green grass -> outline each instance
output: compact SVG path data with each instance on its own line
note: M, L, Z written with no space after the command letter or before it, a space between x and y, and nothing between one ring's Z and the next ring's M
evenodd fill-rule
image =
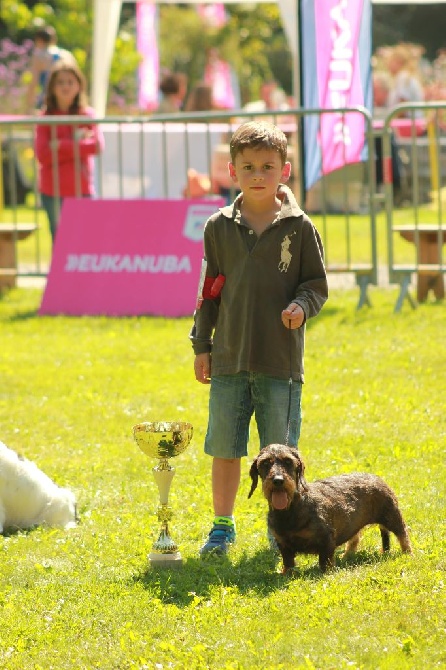
M0 667L10 670L151 669L197 670L312 669L316 670L445 668L445 516L446 376L444 370L444 305L431 303L393 315L394 291L371 289L372 308L356 312L357 291L333 292L324 310L308 327L301 448L308 480L343 472L368 471L382 475L395 490L409 528L415 555L402 555L395 540L389 556L379 554L379 531L368 528L355 559L339 560L336 571L321 576L315 556L298 556L295 573L282 577L266 543L266 502L258 490L249 501L249 464L259 448L255 428L251 431L250 458L245 460L236 511L238 539L227 561L202 563L196 556L211 522L210 459L201 451L206 428L208 388L195 383L188 337L190 319L37 317L41 291L14 289L0 299L0 439L35 462L60 484L73 488L79 500L81 524L71 531L40 528L0 537ZM150 471L156 463L142 454L132 438L133 424L158 419L188 420L195 426L190 448L172 462L176 469L169 500L175 513L169 529L182 550L183 567L177 571L152 570L146 559L159 528L156 513L158 494Z

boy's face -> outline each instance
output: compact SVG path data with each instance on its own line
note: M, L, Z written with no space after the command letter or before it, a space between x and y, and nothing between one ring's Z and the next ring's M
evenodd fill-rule
M283 167L280 155L277 151L270 149L259 149L247 148L242 152L238 153L235 159L235 163L228 163L229 173L234 183L238 183L239 187L243 193L244 197L259 201L276 195L278 184L286 182L290 175L291 165L288 161Z

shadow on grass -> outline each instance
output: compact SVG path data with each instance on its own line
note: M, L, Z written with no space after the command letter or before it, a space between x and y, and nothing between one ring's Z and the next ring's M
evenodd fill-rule
M213 559L189 558L180 567L172 568L150 566L147 570L134 576L132 581L143 584L144 588L153 592L164 604L174 604L179 607L188 607L195 598L212 600L214 588L236 589L241 595L252 592L261 597L267 597L272 593L286 590L290 580L299 580L315 582L327 579L328 575L320 572L316 556L309 558L296 556L296 569L284 575L279 572L280 560L268 549L262 549L251 555L244 554L236 561L231 561L230 555ZM350 570L357 566L375 565L393 558L392 554L385 555L379 552L360 551L343 559L341 550L337 556L336 571ZM299 561L308 561L305 567L299 567Z
M40 527L36 525L26 529L18 528L13 527L5 529L0 534L0 536L6 538L20 535L25 536L29 535Z
M1 313L0 321L5 322L21 322L38 317L38 311L40 307L42 292L35 289L30 289L13 288L9 289L0 289L0 300L2 312Z
M21 312L22 313L15 314L4 320L6 320L13 323L16 322L20 322L25 321L39 317L38 312L39 307L34 310L30 310Z

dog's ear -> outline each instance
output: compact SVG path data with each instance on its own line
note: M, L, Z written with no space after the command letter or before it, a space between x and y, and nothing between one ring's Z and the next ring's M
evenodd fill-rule
M302 487L303 491L308 491L308 486L304 477L305 466L300 456L296 455L297 460L298 462L296 470L296 483L299 487L299 483Z
M253 462L250 469L249 473L252 480L252 483L250 491L248 495L248 499L251 497L257 486L258 482L258 471L257 464L258 458L256 458Z

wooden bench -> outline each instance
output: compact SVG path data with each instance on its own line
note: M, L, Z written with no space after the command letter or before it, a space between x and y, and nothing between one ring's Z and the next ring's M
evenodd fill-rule
M16 286L17 275L16 242L25 239L37 230L38 225L34 223L28 223L6 224L0 223L0 290L7 288L11 288Z
M446 229L436 224L408 224L393 226L392 230L399 233L403 238L417 246L417 263L409 266L394 266L393 270L406 278L401 282L402 294L398 300L397 307L401 305L403 300L407 293L412 273L417 273L417 302L422 302L426 300L430 289L437 299L443 299L445 295L444 276L446 265L444 257L442 263L442 247L446 242Z

